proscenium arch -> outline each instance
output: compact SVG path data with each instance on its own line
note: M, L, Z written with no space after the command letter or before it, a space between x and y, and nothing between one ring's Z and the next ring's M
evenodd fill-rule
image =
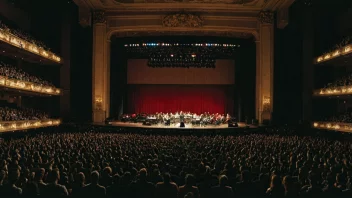
M179 35L198 35L196 33L206 36L212 36L235 37L242 33L250 37L253 36L255 40L257 48L256 57L256 69L256 117L261 124L265 120L271 120L273 91L273 23L260 23L258 29L231 27L227 27L223 29L216 27L204 27L200 28L178 27L174 28L158 27L132 27L134 26L114 28L116 27L109 27L104 23L96 23L93 27L93 73L92 92L93 102L92 100L93 118L93 122L104 122L107 117L109 117L110 105L110 49L111 45L110 40L112 36L117 34L120 37L126 37L141 36L146 33L148 36Z

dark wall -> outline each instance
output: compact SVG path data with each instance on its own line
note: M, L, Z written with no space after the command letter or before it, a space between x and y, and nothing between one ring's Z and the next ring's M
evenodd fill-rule
M110 100L111 104L110 109L110 117L118 117L124 113L124 108L127 104L126 98L127 100L127 60L128 60L126 52L123 47L124 43L122 39L112 39L111 46L111 53L110 84Z
M273 116L274 123L281 124L296 124L301 118L301 76L302 54L302 37L301 28L302 14L296 11L300 9L298 5L293 5L290 10L290 16L289 14L290 21L289 25L284 29L275 29L274 36L275 34L274 47L274 93Z
M235 96L235 102L237 102L235 109L238 113L236 116L239 121L243 122L247 120L255 119L256 83L256 45L253 38L248 40L243 41L240 49L236 55L235 62L235 85L236 91Z

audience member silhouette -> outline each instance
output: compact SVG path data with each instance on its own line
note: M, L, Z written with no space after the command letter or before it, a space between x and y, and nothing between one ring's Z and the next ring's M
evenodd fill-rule
M16 186L16 184L20 176L20 172L19 169L10 169L8 173L8 183L3 185L2 186L2 192L0 192L0 195L2 195L6 197L16 197L22 195L22 189Z
M72 196L81 197L84 195L84 189L86 186L85 181L85 177L84 173L80 172L79 173L75 175L74 184L72 186Z
M143 168L139 171L138 180L136 181L131 183L131 188L130 186L131 193L131 197L136 198L142 197L147 198L153 198L155 193L155 187L153 183L147 181L147 176L148 178L147 171L145 168Z
M285 193L285 190L282 184L280 177L276 175L273 175L271 178L270 186L267 191L267 194L271 197L275 198L284 197Z
M196 186L196 180L194 176L190 174L188 174L185 179L185 184L184 186L180 186L179 189L178 197L180 198L184 198L188 193L192 193L193 197L195 198L199 198L199 191L197 187Z
M178 196L178 187L175 183L171 181L170 175L169 173L165 173L163 176L163 182L160 182L156 184L156 198L177 198Z
M104 186L99 185L99 175L98 171L93 171L91 174L91 183L87 185L83 188L83 194L88 197L104 197L106 194L106 190Z
M228 177L224 175L221 175L219 178L219 185L214 187L212 187L212 197L215 198L221 197L224 198L232 198L234 196L232 188L229 186L228 185Z
M67 196L69 195L68 192L67 188L63 185L59 184L58 183L60 179L60 174L58 169L54 169L49 172L47 180L48 180L48 184L46 185L45 190L41 191L40 190L40 194L48 197L54 197Z

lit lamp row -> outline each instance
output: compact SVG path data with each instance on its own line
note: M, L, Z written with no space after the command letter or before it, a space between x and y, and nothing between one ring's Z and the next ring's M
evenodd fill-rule
M349 45L348 45L336 50L336 51L329 53L326 54L317 58L316 61L316 63L318 63L330 60L334 58L348 54L352 52L352 44L351 44Z
M0 132L5 132L9 131L22 130L38 128L50 126L55 126L60 125L61 121L58 119L52 119L48 120L35 120L17 121L0 121Z
M352 123L348 123L330 122L314 122L313 125L314 128L324 129L331 130L346 132L352 132Z
M201 43L191 44L168 43L143 43L141 44L127 44L123 45L126 47L130 47L149 46L212 46L221 47L219 46L226 47L240 47L240 45L230 44L225 44L211 43L199 44Z
M57 88L49 86L45 86L30 82L13 79L8 78L4 76L0 76L0 86L17 89L28 91L36 92L41 93L53 95L59 95L61 94L61 90Z
M13 46L20 48L38 55L43 57L54 61L59 63L61 62L61 58L55 55L55 54L40 47L35 44L29 42L19 38L16 36L0 28L0 41L6 42L7 43Z
M340 95L347 95L352 94L352 86L340 86L342 87L331 88L321 89L317 91L314 92L315 95L327 96Z

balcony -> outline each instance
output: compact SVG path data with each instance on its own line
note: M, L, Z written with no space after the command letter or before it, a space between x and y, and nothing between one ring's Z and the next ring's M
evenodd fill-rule
M45 86L38 84L30 82L13 79L8 78L4 76L0 76L0 87L12 89L29 92L47 95L61 95L61 89L49 86Z
M313 96L324 96L328 97L333 96L347 96L352 95L352 86L338 86L340 87L330 88L324 88L318 89L313 92Z
M45 127L52 126L56 126L60 125L61 121L58 119L50 119L46 120L33 120L15 121L0 121L0 133L13 131L22 130L32 129Z
M14 35L5 29L1 28L0 29L0 45L2 49L1 54L9 56L21 57L31 62L37 63L58 64L62 64L63 61L60 57L53 53L48 50L46 50L39 46L35 44L20 38L18 36Z
M339 49L336 50L329 53L327 53L318 57L314 59L314 63L316 64L323 65L331 65L346 66L351 64L352 58L352 44L350 44L339 48Z
M314 122L313 124L313 128L328 130L343 132L352 133L352 123L333 122Z

